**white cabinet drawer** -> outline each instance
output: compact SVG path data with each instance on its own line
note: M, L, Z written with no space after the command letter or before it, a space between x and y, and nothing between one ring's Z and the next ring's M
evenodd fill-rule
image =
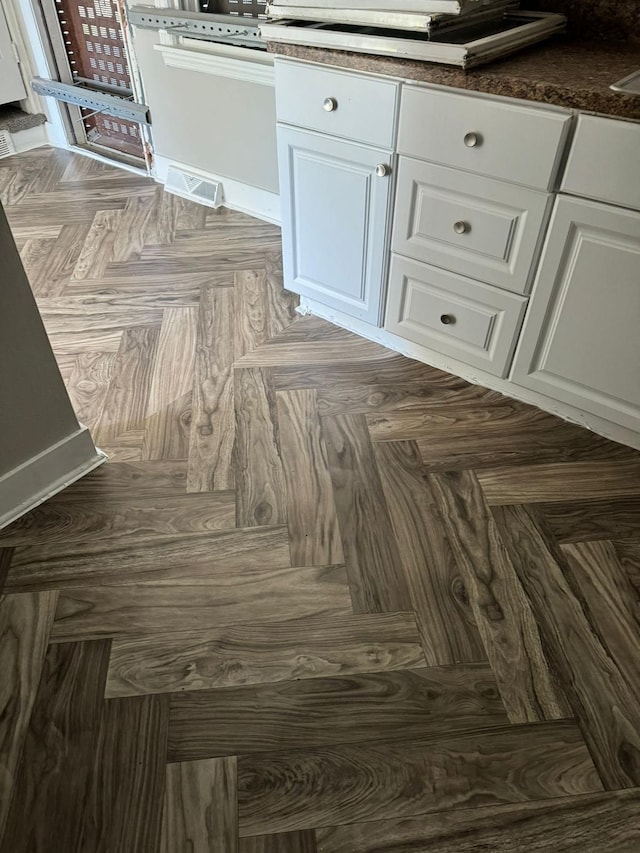
M552 197L548 194L401 156L398 172L393 239L393 249L398 253L520 293L528 290Z
M635 123L581 114L570 153L561 189L569 193L640 210L640 123Z
M506 375L527 300L515 295L430 266L393 255L391 265L385 328L402 337L501 377Z
M366 77L357 74L279 60L275 61L276 89L276 113L277 121L389 149L394 148L399 84L392 81Z
M399 153L543 190L553 188L571 116L568 112L525 106L510 101L500 102L478 97L404 85L400 113L399 138Z

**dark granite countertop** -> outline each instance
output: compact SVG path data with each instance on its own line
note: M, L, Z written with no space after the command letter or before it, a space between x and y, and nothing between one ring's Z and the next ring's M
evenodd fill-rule
M592 42L571 40L561 36L506 58L469 71L438 64L358 53L270 42L268 48L270 52L324 64L503 96L529 100L636 120L640 120L640 96L627 95L610 91L609 86L640 68L640 44L628 42Z

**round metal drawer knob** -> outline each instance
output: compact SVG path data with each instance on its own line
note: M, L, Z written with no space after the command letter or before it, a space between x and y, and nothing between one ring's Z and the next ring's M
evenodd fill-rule
M336 99L332 97L326 97L323 102L323 107L325 111L330 112L335 111L338 107L338 103Z
M482 143L482 139L481 135L475 132L468 132L464 137L464 143L466 147L472 148L477 147Z
M389 175L391 171L391 167L387 164L382 163L375 166L375 172L378 177L385 177Z
M464 221L458 221L453 224L453 229L455 233L460 235L464 234L470 230L470 224Z
M455 323L455 318L453 315L449 314L443 314L440 318L441 323L445 325L451 325Z

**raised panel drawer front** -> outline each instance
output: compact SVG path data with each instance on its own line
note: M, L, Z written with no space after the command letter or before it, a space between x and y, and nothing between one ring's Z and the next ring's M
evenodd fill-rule
M501 377L506 375L527 300L515 295L424 264L393 255L391 265L385 329L402 337Z
M640 210L640 123L623 121L588 115L581 115L578 120L577 130L572 144L562 185L562 190L572 194Z
M276 93L276 112L278 121L365 143L370 145L391 149L395 147L397 106L400 83L301 63L289 62L278 59L275 63Z
M640 213L561 196L554 210L549 233L514 364L513 382L640 432Z
M405 85L402 92L398 141L400 153L448 166L543 190L553 189L572 114L565 111L534 107L507 100L491 100L478 96L457 94L447 90L438 90Z
M284 274L285 288L378 326L380 320L383 277L385 266L392 175L378 176L375 166L389 161L389 155L369 147L283 126L277 126L281 197Z
M398 170L393 239L393 249L398 253L520 293L528 291L552 195L401 156Z

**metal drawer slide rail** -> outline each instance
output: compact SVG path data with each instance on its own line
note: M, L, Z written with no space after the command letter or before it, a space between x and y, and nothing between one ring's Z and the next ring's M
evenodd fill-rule
M94 111L105 113L111 116L143 124L150 124L149 108L144 104L137 103L115 95L93 89L88 89L84 85L63 83L42 78L34 78L31 82L32 89L39 94L47 96Z
M149 7L133 6L128 11L128 23L134 26L147 29L163 29L178 35L194 37L206 40L265 49L266 45L260 34L258 20L241 16L186 12L177 10L154 10Z

